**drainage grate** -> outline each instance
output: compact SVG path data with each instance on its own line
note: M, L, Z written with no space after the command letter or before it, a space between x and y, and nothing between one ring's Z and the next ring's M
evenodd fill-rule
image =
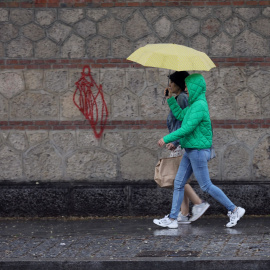
M172 251L142 251L135 256L138 257L198 257L200 252L196 251L176 251L178 252Z

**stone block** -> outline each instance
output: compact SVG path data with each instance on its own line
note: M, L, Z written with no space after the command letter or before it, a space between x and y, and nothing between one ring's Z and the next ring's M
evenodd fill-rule
M43 28L33 23L31 23L27 25L22 27L22 31L23 35L33 41L37 41L45 37L45 32Z
M145 89L140 99L140 106L141 116L145 118L146 119L154 119L165 120L167 117L169 110L168 106L166 104L162 106L162 101L164 94L163 95L164 89L160 86L156 87L154 86L150 86Z
M134 44L134 51L141 47L142 47L148 44L152 44L159 43L159 39L153 34L149 34L151 35L148 35L137 40Z
M226 129L222 129L214 128L213 131L213 142L215 149L220 149L220 150L225 148L226 146L226 145L230 144L234 142L236 142L234 135L232 130Z
M235 45L234 52L236 56L263 56L268 54L269 52L267 40L260 36L248 30L246 30L238 36L236 37L235 41Z
M127 147L133 147L138 145L138 136L137 132L132 131L128 131L125 135L125 139Z
M90 18L91 20L95 21L99 21L103 18L108 14L108 10L106 9L97 8L93 9L87 9L86 12L86 16Z
M98 140L96 139L94 134L92 130L91 131L89 127L89 130L78 130L77 133L77 144L78 148L82 149L96 147L100 146L100 140Z
M157 68L146 68L146 80L147 86L155 85L157 86L159 82L159 72Z
M256 17L260 14L261 9L259 8L252 7L248 7L240 8L242 7L238 7L236 8L235 8L234 12L239 15L244 19L247 21L248 21Z
M49 181L56 181L62 179L63 175L63 167L62 160L61 156L57 152L55 148L49 141L46 141L29 149L24 155L24 164L25 174L28 180Z
M240 32L241 33L245 26L245 24L241 19L237 17L233 17L233 18L228 19L225 23L224 27L227 33L233 37L237 36Z
M190 37L194 35L199 33L200 23L198 20L188 16L183 19L176 21L174 25L176 30L184 34L185 36Z
M0 176L1 180L21 180L23 177L23 172L22 157L20 153L12 148L8 146L2 145L0 148Z
M58 115L59 111L58 106L59 106L57 97L48 94L40 93L33 93L27 92L29 93L23 93L13 98L11 103L11 107L10 118L13 120L30 120L44 119L48 120L53 119L58 119Z
M63 24L59 22L57 22L53 24L54 25L50 27L47 32L49 37L50 37L58 43L60 42L62 43L69 35L72 30L72 28Z
M258 18L250 23L252 29L261 34L269 38L270 34L270 19L266 18Z
M262 113L263 117L269 118L270 116L270 105L269 107L270 101L270 95L269 95L265 98L263 98L262 103Z
M99 36L96 36L92 38L86 43L86 48L88 56L91 58L106 58L110 53L110 41L107 39L103 37Z
M18 28L13 25L14 24L7 23L5 24L1 24L0 27L0 41L5 42L7 42L17 37L19 32Z
M25 88L28 90L41 90L43 87L43 70L25 70L24 72Z
M270 17L270 7L265 7L262 12L263 15L267 17Z
M158 8L153 7L149 8L146 8L142 10L142 13L147 21L152 22L156 20L162 13L162 11Z
M2 43L0 43L0 58L4 58L5 56L5 52L4 47Z
M126 89L120 91L113 95L112 96L112 118L117 119L129 119L138 117L139 113L138 102L138 100L136 96Z
M221 24L220 24L219 20L218 20L214 18L209 18L204 21L203 20L201 31L204 34L209 37L212 37L216 35L220 32L220 28Z
M86 38L92 35L96 34L97 30L96 29L96 23L93 22L89 20L85 19L75 24L75 29L78 34L84 38Z
M25 58L32 57L33 55L33 46L32 42L24 37L20 37L16 39L11 41L7 46L7 57L14 58Z
M103 91L108 94L112 94L117 92L125 87L125 70L121 69L104 69L106 70L101 70L101 82Z
M81 38L76 35L72 34L65 42L62 48L62 54L61 54L63 58L81 58L85 56L85 41Z
M1 144L5 142L8 136L10 131L8 130L3 130L0 134L0 142Z
M162 86L160 87L163 87L163 90L162 88L160 89L162 92L164 97L164 88L166 88L168 85L169 80L168 79L168 75L170 75L170 71L167 69L158 69L159 71L159 82Z
M38 130L40 131L26 131L26 134L28 139L28 143L30 147L41 143L42 142L48 139L49 134L48 131L42 131Z
M60 96L60 116L61 120L65 119L74 120L81 120L85 119L83 115L75 105L73 101L73 96L74 92L68 91L68 92Z
M170 20L165 16L163 16L157 20L153 25L154 29L158 36L162 39L167 38L170 33L172 29L172 24Z
M62 155L75 150L76 146L76 141L75 132L69 131L54 131L50 132L50 138L53 144Z
M32 20L33 22L34 14L34 10L32 9L21 9L13 8L15 9L10 9L10 17L11 21L17 25L21 25L20 26L30 23Z
M236 115L235 108L235 101L234 97L225 90L221 88L219 88L208 97L208 101L210 114L212 119L235 119L235 113Z
M234 96L235 96L247 87L245 74L241 68L233 67L229 67L231 68L224 68L220 70L220 75L221 79L220 82L222 86Z
M191 15L194 17L201 19L203 19L209 16L212 12L212 8L204 7L195 8L197 7L193 8L191 8L189 12L190 12L190 16Z
M7 98L11 98L24 90L25 88L23 77L23 75L21 72L3 71L5 72L0 72L0 93Z
M133 51L133 42L129 39L125 37L117 37L119 38L115 38L112 42L112 46L111 44L112 50L112 56L115 58L127 58Z
M167 129L167 126L164 125L164 129L162 130L158 130L144 131L144 130L138 133L138 145L141 145L139 146L144 147L152 150L155 151L159 150L159 148L157 144L158 140L162 138L169 133Z
M0 22L4 22L8 21L9 17L9 11L7 9L1 8L0 9Z
M20 185L16 186L13 185L12 187L6 186L1 187L0 194L0 201L1 205L0 216L3 217L50 217L54 216L58 217L69 213L69 206L67 198L68 189L55 187L49 187L49 188L38 185L34 186L26 186L22 188Z
M58 93L65 92L68 88L68 71L66 70L46 70L44 75L44 86L47 91L54 93Z
M171 35L167 38L166 42L169 43L173 43L183 45L187 45L188 43L187 39L181 34L177 33L176 31L172 31Z
M74 180L100 180L98 179L104 180L115 179L117 176L117 165L116 156L111 154L106 151L100 149L94 148L89 149L75 151L72 155L68 155L66 162L66 178Z
M260 99L253 94L253 92L246 90L244 90L236 96L235 101L236 99L236 115L237 117L242 119L245 118L245 119L256 118L260 117L261 113L261 110Z
M109 38L113 38L121 35L122 33L122 22L112 17L107 17L98 22L98 34L105 37Z
M72 191L71 196L72 214L76 216L104 216L108 215L110 216L114 215L118 216L124 216L129 214L128 202L127 197L128 196L127 191L124 187L111 186L111 188L103 187L90 188L84 187L77 187Z
M59 9L59 19L64 22L68 24L73 24L79 21L84 18L84 13L83 9Z
M125 143L123 134L120 132L110 132L106 131L103 133L102 146L105 150L107 150L115 153L119 153L122 152L125 148Z
M252 91L254 93L259 96L259 97L264 98L270 93L269 89L270 81L270 69L265 69L267 70L260 69L262 70L259 70L250 76L249 76L247 81L247 85Z
M250 151L244 147L240 144L232 144L234 145L229 145L224 152L223 162L222 177L225 180L249 180L251 176L250 155Z
M208 53L208 49L209 47L208 43L208 39L204 36L200 34L199 34L195 36L191 39L191 47L195 49L203 52Z
M42 26L48 26L52 24L57 18L57 10L55 9L48 9L46 10L36 10L35 16L36 20L36 22Z
M28 145L26 135L24 131L11 131L8 137L8 141L9 143L13 148L17 150L22 151L26 150L28 147Z
M229 37L226 33L223 32L217 36L215 38L214 37L210 43L210 53L214 56L227 56L231 55L233 48L233 39Z
M261 139L259 143L256 147L254 151L253 160L253 174L255 178L256 179L260 180L261 179L269 179L270 173L270 169L269 162L270 156L269 152L270 146L270 136L266 135L263 139Z
M128 19L125 26L126 30L126 33L130 39L135 40L136 40L143 37L144 36L151 33L151 29L150 29L146 20L141 16L139 12L135 12L132 16L132 17Z
M134 93L138 95L145 89L146 85L145 71L143 70L138 69L130 70L131 69L127 70L127 87Z
M8 100L6 98L1 95L0 96L0 120L4 120L4 121L8 120L9 106Z
M220 78L220 70L218 68L214 68L209 71L202 71L201 73L205 79L207 88L206 93L207 99L218 87L218 85L221 79Z
M119 19L123 21L127 20L132 14L137 9L128 7L127 8L123 7L121 8L115 8L111 10L111 14L113 14L115 18Z
M122 176L123 179L128 180L144 180L153 179L154 171L155 166L157 162L157 155L152 151L147 150L149 149L143 148L136 148L134 149L130 149L121 155L120 160L120 169Z
M223 22L229 18L230 16L231 18L232 12L232 7L222 7L214 9L214 16Z
M257 145L260 140L266 133L266 131L262 129L236 129L235 128L234 133L239 142L244 143L250 148L248 149L253 149Z
M45 58L49 59L56 58L59 54L60 49L59 48L55 43L48 39L45 39L38 42L37 43L35 49L35 57L38 58Z
M186 16L187 14L187 9L183 7L167 7L169 8L165 8L165 11L168 16L174 21L182 18Z

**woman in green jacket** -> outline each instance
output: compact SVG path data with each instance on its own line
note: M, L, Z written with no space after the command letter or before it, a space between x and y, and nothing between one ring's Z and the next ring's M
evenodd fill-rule
M158 141L158 145L161 147L169 143L180 139L180 144L185 150L182 160L175 178L172 206L170 214L161 219L154 219L154 223L163 227L174 228L178 228L177 218L184 195L184 187L187 181L193 172L202 190L208 193L228 209L228 215L231 221L225 225L228 227L232 227L236 225L238 220L244 215L245 209L235 206L224 193L221 189L214 185L212 183L209 176L208 165L207 163L210 159L210 148L212 145L212 128L208 106L205 95L206 91L206 84L202 74L192 74L185 79L187 90L189 107L182 110L170 92L169 95L168 104L174 116L183 123L180 128L162 138Z

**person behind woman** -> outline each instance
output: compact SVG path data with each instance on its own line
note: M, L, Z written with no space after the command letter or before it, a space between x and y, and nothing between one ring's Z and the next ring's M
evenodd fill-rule
M221 189L212 184L209 176L208 165L207 163L210 159L210 148L212 145L212 128L208 106L205 95L206 91L206 84L202 74L192 74L185 79L187 89L188 101L189 106L183 110L177 103L169 88L169 97L167 101L172 112L175 117L182 122L181 128L165 136L158 141L158 145L161 147L176 140L181 139L181 146L185 148L185 152L181 161L174 183L174 190L171 210L170 214L161 219L154 219L153 222L161 227L178 228L177 218L184 196L184 187L187 181L193 172L202 190L206 192L227 208L230 220L225 227L234 227L240 219L245 213L245 208L235 206Z
M177 220L179 224L188 224L198 219L207 210L210 205L206 202L203 202L198 196L188 182L184 188L184 197L183 201L181 205L181 210L178 215ZM175 95L175 99L180 107L181 109L185 109L188 105L188 98L185 92L185 78L189 76L189 73L185 71L181 71L179 72L175 72L168 76L170 80L169 89L166 87L165 91L170 89L171 93ZM167 118L167 126L170 133L180 128L181 126L181 121L177 120L173 114L171 110L170 111ZM179 156L183 154L183 150L182 150L178 140L168 143L166 147L171 151L170 157ZM194 205L192 209L193 216L192 214L191 220L189 217L189 200L191 200Z

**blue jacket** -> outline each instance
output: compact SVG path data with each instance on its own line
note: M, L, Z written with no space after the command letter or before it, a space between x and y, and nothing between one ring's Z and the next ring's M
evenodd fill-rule
M171 110L170 111L167 118L167 125L169 132L170 133L180 128L182 123L182 121L177 120L173 114ZM188 98L186 94L187 93L182 92L175 98L179 106L183 109L187 107L188 105ZM172 142L173 143L175 147L179 146L179 140Z

